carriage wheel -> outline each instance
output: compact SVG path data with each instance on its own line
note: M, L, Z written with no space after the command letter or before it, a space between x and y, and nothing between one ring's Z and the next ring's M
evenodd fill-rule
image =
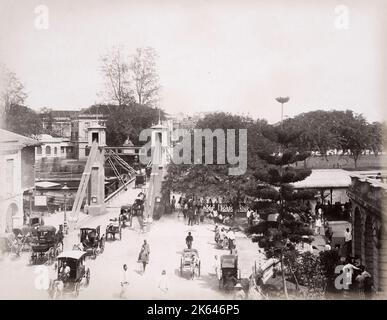
M35 258L36 259L35 255L32 251L29 261L29 262L32 266L35 262Z
M90 269L88 268L86 272L86 286L88 286L90 282Z
M80 287L80 283L78 282L76 282L74 286L74 296L77 297L79 296Z

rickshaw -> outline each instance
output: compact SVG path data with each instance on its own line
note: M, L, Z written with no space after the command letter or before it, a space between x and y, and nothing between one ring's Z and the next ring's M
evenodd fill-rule
M130 205L123 205L120 210L119 221L122 227L125 228L126 226L127 221L129 225L129 227L132 227L132 216L133 218L132 210L132 206Z
M2 256L6 254L6 253L11 254L15 254L16 256L20 256L20 253L22 248L21 244L18 240L13 233L3 233L1 234L0 235L0 256Z
M146 175L144 174L137 174L135 180L135 188L139 187L137 186L141 186L145 185L146 177Z
M118 233L120 241L122 238L122 228L119 220L118 222L117 219L110 219L111 222L107 225L106 230L105 239L108 240L108 237L109 235L113 237L113 240L117 239L116 238L116 233L117 235Z
M15 236L20 244L21 246L21 251L30 251L31 249L31 244L33 240L33 235L37 236L36 235L36 231L35 227L32 231L28 226L24 226L20 228L14 228L12 231Z
M227 255L222 255L220 258L220 267L221 271L219 283L219 289L224 289L228 291L229 291L233 290L234 286L239 282L241 277L240 272L238 268L238 256L236 255L231 254Z
M77 297L82 286L83 287L88 287L90 280L90 269L85 267L85 259L88 253L81 251L77 250L73 251L67 251L62 253L58 256L57 273L56 279L51 279L50 282L48 291L51 298L56 299L63 296L65 294L71 294Z
M84 251L93 259L95 259L97 255L103 253L105 244L105 238L103 234L101 237L100 230L100 225L95 227L84 227L80 228L80 245L74 245L73 249L76 249Z
M39 226L36 230L36 232L33 237L30 245L31 249L30 264L35 264L39 262L46 262L51 263L63 250L63 234L56 232L56 228L52 226Z
M188 271L189 271L191 275L191 279L193 279L195 275L196 274L199 278L200 276L201 262L199 258L198 250L196 249L184 249L181 257L180 264L180 276L183 276L183 272Z

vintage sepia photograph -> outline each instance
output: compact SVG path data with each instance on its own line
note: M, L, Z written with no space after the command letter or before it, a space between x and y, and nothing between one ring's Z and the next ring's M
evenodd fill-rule
M0 300L148 300L147 315L238 315L243 300L383 300L387 298L387 228L385 204L387 197L387 20L387 2L383 0L141 0L0 0ZM171 300L190 301L191 309L162 304ZM194 301L220 301L207 306Z

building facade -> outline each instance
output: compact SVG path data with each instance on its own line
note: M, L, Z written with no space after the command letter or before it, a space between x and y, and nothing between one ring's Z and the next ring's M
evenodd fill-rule
M68 138L60 138L52 137L51 135L43 134L38 137L38 141L42 144L36 147L35 152L35 156L36 160L43 158L72 158L74 155L74 148L70 142Z
M11 232L13 228L23 225L24 210L23 207L23 192L30 190L34 187L34 175L35 147L39 145L38 141L14 133L6 130L0 129L0 184L3 188L0 188L0 233Z
M71 144L74 148L74 157L78 159L83 159L87 158L87 146L89 145L88 136L89 128L96 126L105 126L107 118L105 114L79 114L76 118L72 119L71 124L71 141L70 139Z
M384 211L384 207L387 199L387 173L362 174L358 173L351 175L351 184L348 190L348 195L351 202L351 213L353 240L352 241L352 255L360 258L367 271L373 276L374 286L377 291L386 297L387 289L387 250L386 215Z

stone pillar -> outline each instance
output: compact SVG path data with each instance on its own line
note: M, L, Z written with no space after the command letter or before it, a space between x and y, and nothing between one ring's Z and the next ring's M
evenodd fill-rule
M104 149L102 148L98 150L99 153L94 164L92 165L90 177L90 183L88 187L88 194L90 203L88 209L88 213L91 215L97 215L105 213L105 205L104 201L105 197L105 177L103 161L104 161Z

